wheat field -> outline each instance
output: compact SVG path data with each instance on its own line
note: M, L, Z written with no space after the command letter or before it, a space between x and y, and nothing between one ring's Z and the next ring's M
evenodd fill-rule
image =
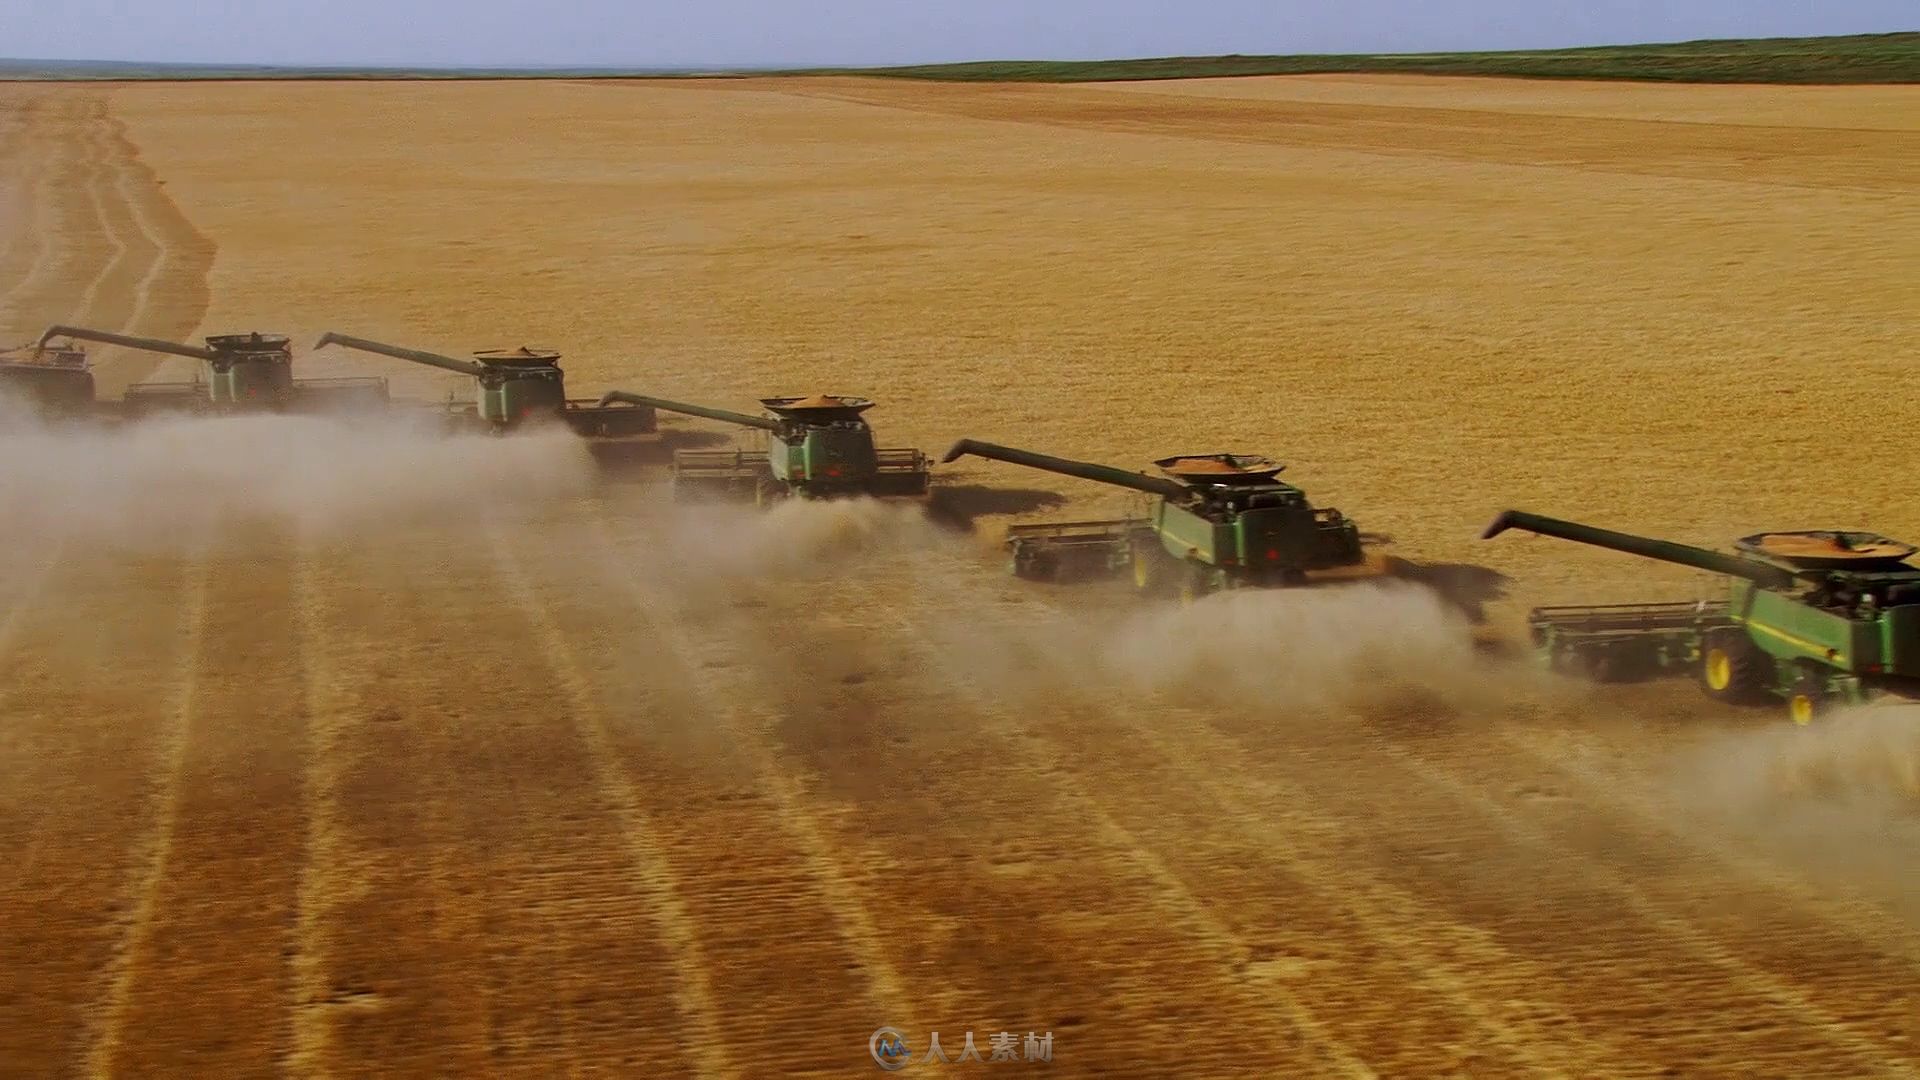
M969 459L935 475L965 530L893 504L676 509L659 466L610 477L567 437L437 439L396 423L255 417L71 434L11 419L0 448L0 1075L840 1076L876 1071L867 1040L882 1025L959 1057L964 1036L1051 1034L1051 1061L912 1066L1122 1076L1896 1076L1920 1072L1920 920L1911 859L1920 732L1901 716L1841 715L1810 731L1708 705L1683 683L1594 689L1479 651L1453 605L1400 582L1156 605L1104 586L1045 588L1008 579L995 546L1005 524L1124 510L1109 488ZM301 375L384 374L402 398L462 393L457 376L306 344L328 329L449 353L530 343L560 349L575 398L616 387L738 410L772 394L868 394L883 444L938 450L961 435L1133 467L1176 452L1263 452L1405 557L1479 583L1500 631L1536 603L1695 597L1713 582L1603 551L1477 531L1508 505L1711 546L1762 528L1857 526L1917 538L1911 362L1920 331L1920 87L1698 87L1337 76L1075 86L951 85L837 78L635 82L0 85L0 345L59 321L176 339L254 329L294 335ZM188 374L191 361L94 348L102 390ZM733 438L715 423L666 419L675 446Z

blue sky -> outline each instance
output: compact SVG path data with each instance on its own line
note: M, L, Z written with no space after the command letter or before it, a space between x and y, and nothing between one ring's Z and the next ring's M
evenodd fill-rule
M1906 0L1230 0L408 0L0 0L0 57L280 63L685 66L876 64L996 58L1090 58L1213 53L1388 52L1543 47L1720 37L1785 36L1920 29L1920 2Z

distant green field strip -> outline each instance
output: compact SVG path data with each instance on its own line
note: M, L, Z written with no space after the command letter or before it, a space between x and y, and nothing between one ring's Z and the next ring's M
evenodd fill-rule
M1319 73L1401 73L1690 82L1797 83L1920 83L1920 32L1836 37L1730 40L1513 52L1182 57L1100 61L999 61L862 69L833 69L810 72L958 81L1074 82L1144 80Z
M860 75L950 81L1037 82L1125 81L1292 74L1393 73L1716 83L1859 84L1920 83L1920 31L1898 33L1806 38L1736 39L1532 51L1181 57L1088 61L990 61L873 68L821 68L780 71L590 68L445 68L299 67L0 59L0 79L30 80L487 79L627 79L770 75Z

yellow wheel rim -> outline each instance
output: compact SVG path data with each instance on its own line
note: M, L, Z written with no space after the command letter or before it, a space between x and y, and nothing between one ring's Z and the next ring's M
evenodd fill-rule
M1723 650L1713 649L1708 652L1706 659L1705 670L1707 682L1710 688L1717 691L1724 691L1730 687L1732 680L1732 664L1730 656Z
M1146 589L1150 583L1149 554L1142 549L1136 548L1132 554L1134 585L1139 589Z
M1789 700L1789 714L1794 723L1801 726L1806 726L1813 720L1815 712L1815 704L1812 698L1805 694L1795 694Z
M1180 600L1183 605L1192 605L1197 599L1198 591L1193 583L1189 582L1184 582L1180 588Z

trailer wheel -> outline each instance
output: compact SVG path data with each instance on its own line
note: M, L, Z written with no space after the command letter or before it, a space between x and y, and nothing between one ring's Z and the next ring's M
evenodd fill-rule
M1733 703L1752 703L1767 690L1770 660L1740 629L1727 629L1710 632L1702 642L1700 680L1703 691L1716 700Z

